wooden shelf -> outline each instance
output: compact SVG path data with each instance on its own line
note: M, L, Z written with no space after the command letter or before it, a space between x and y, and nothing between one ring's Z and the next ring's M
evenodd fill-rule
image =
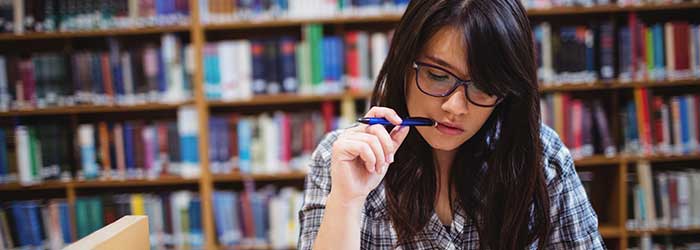
M594 155L596 156L587 157L579 159L574 160L574 165L577 167L598 166L603 165L615 165L620 163L621 161L621 157L616 155L617 156L608 157L601 155Z
M165 177L161 177L157 179L124 180L98 180L76 181L72 182L72 185L76 188L80 189L89 188L106 188L133 187L158 186L188 185L197 184L199 179L188 179L182 178L178 176L167 176Z
M700 234L700 227L693 227L695 228L679 229L673 229L667 228L651 230L630 230L628 231L628 235L633 237L637 237L641 236L645 234L654 235L667 235L690 234Z
M337 17L315 18L282 19L275 19L255 21L241 21L226 23L214 23L203 25L203 26L206 31L220 30L240 30L260 28L289 27L318 23L323 24L337 24L360 23L393 22L397 22L401 19L401 14L385 14L383 15L353 16L347 16L341 15Z
M700 8L700 4L696 3L678 3L676 4L649 4L630 6L621 6L613 4L588 7L579 6L577 7L557 7L545 9L528 9L528 16L540 16L563 15L588 14L618 13L627 12L657 11L664 10L685 10L698 9Z
M628 157L629 160L635 160L633 161L643 160L647 160L651 162L670 162L687 161L700 160L700 154L692 154L688 155L666 155L646 156Z
M22 34L0 34L0 41L13 41L32 40L55 39L61 39L85 37L117 36L130 35L134 35L155 34L173 32L185 32L190 30L190 25L174 25L172 26L150 27L127 29L126 28L101 30L81 31L53 32L33 32Z
M173 110L183 105L193 103L190 101L185 102L168 104L163 104L157 103L128 106L118 105L81 105L61 107L54 107L37 109L15 110L3 112L0 112L0 117L25 116L50 115L66 115L71 114L94 113L103 113L126 112L151 111L166 110Z
M25 191L40 190L61 189L65 189L70 182L58 181L45 181L43 182L32 185L23 185L16 183L0 184L0 192L5 191Z
M700 79L689 79L687 80L659 81L645 81L623 82L617 81L576 84L563 84L555 86L542 86L539 91L545 93L552 92L584 91L606 90L619 89L626 89L638 87L647 87L649 88L666 87L700 86Z
M605 238L614 238L621 237L623 230L623 228L615 226L609 225L600 225L599 227L599 231L602 237Z
M293 172L289 173L269 174L253 174L251 175L235 173L236 174L222 175L217 175L213 176L214 182L240 182L249 179L256 181L278 181L299 180L303 180L307 174L303 172Z
M222 30L240 30L260 28L289 27L315 23L326 24L370 23L383 22L397 22L401 19L401 14L388 14L361 16L350 16L341 14L337 17L313 18L287 19L276 19L249 21L238 21L226 23L213 23L203 25L205 31ZM700 3L681 3L677 4L650 4L634 6L602 5L590 7L556 7L545 9L531 9L527 11L529 17L561 15L592 14L619 13L625 12L642 11L678 10L700 9Z
M347 93L343 94L319 95L278 94L279 95L263 95L255 96L249 100L225 101L208 101L209 107L233 107L256 106L283 105L292 104L311 103L325 101L337 101L346 98L358 99L363 98L368 98L371 93Z

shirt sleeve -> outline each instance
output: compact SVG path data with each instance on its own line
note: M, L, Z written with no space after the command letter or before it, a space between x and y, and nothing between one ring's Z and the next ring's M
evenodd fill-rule
M321 224L325 209L326 200L331 188L330 166L332 145L340 132L336 131L327 135L319 144L312 154L309 172L305 180L304 196L302 206L298 214L299 218L300 234L298 244L298 249L303 250L312 249L313 244Z
M550 208L552 227L547 249L605 249L603 242L598 229L598 221L597 216L589 201L585 191L575 170L573 159L569 151L552 130L550 134L544 141L545 155L544 159L550 199Z

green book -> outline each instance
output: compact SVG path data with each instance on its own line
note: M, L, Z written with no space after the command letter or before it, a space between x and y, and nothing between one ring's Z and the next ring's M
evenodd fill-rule
M35 181L40 181L41 179L39 169L39 165L41 161L39 159L39 152L38 141L36 137L36 132L33 127L29 127L28 130L29 135L30 159L30 166L32 179Z
M300 84L300 93L304 94L312 92L312 86L310 76L310 57L309 50L308 41L303 41L298 43L296 49L296 55L297 74L298 80Z
M645 43L646 55L646 60L648 72L647 73L650 77L650 79L653 74L655 66L654 57L654 42L652 29L644 29L645 31L646 45Z
M104 226L103 217L102 200L98 197L94 197L90 199L90 222L91 230L89 231L93 232L98 230Z
M86 199L76 199L75 207L75 211L76 229L78 238L82 238L90 233L90 227L88 219L88 205Z

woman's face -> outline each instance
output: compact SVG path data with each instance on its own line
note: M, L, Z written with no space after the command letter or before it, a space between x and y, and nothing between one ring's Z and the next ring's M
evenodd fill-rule
M485 122L493 111L494 107L480 107L468 101L465 94L466 89L463 84L447 97L435 97L427 95L420 90L416 83L415 71L413 70L409 73L406 83L407 108L410 116L428 117L438 122L437 127L416 127L421 136L436 150L451 151L456 149L474 135ZM448 26L441 29L429 40L424 49L416 60L420 62L438 66L447 70L459 78L465 80L471 80L467 65L466 45L462 34L454 27Z

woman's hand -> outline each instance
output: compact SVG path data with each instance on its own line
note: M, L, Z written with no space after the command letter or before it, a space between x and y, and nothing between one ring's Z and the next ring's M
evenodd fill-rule
M409 131L409 127L396 126L389 134L383 125L367 125L362 124L348 129L338 136L332 147L331 174L332 185L330 196L336 201L346 204L363 204L365 199L371 190L375 189L384 177L388 167L394 160L393 156L406 137ZM366 117L382 117L397 125L403 122L393 109L382 107L373 107L367 112Z

